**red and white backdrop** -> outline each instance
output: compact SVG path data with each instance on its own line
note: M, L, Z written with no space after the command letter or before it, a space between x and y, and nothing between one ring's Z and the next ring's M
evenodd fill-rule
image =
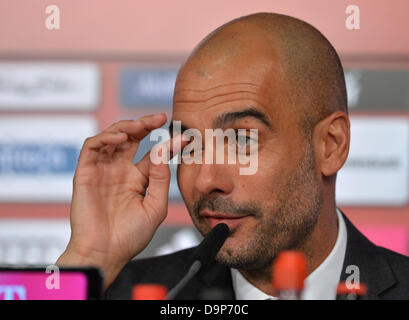
M148 113L167 112L170 116L173 85L179 65L199 40L216 27L236 17L259 11L278 12L298 17L314 25L329 39L340 54L345 70L352 126L352 144L348 162L339 174L337 189L337 203L352 221L375 243L409 255L409 22L407 15L409 3L404 0L391 2L303 0L275 1L187 1L140 1L60 0L50 1L1 0L0 5L0 263L52 263L64 249L70 235L69 212L73 172L83 140L121 119L134 119ZM170 202L168 216L150 245L140 256L164 253L194 245L201 239L194 229L180 196L174 175L170 190ZM60 29L50 31L45 24L48 14L44 11L50 3L59 7ZM349 30L345 24L348 14L345 9L352 4L360 9L360 29ZM149 150L150 143L144 140L135 160Z

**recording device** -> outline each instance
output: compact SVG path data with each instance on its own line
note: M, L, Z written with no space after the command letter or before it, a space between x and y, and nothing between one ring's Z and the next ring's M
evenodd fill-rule
M227 225L223 223L220 223L213 228L206 236L204 239L192 254L191 258L193 262L185 276L180 280L174 288L170 290L167 298L172 301L177 295L185 286L199 271L208 267L213 261L215 257L227 238L229 234L229 229Z

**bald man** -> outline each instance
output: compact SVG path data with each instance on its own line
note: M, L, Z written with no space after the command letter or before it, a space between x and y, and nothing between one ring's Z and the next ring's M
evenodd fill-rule
M250 175L240 174L241 163L182 163L178 165L178 183L184 201L195 227L205 236L219 222L229 225L230 233L213 263L194 278L176 298L197 300L206 289L218 288L234 299L270 299L278 295L271 283L272 264L279 252L290 249L302 252L307 259L308 275L305 281L304 299L335 299L337 284L350 276L368 286L367 299L409 299L409 258L376 246L367 240L336 207L335 198L336 175L347 159L350 140L350 126L343 69L336 51L322 34L309 24L288 16L269 13L260 13L239 18L221 26L202 40L180 69L175 86L172 122L180 121L183 131L195 130L205 136L205 129L245 129L244 143L255 138L248 133L257 128L257 171ZM66 250L58 260L59 265L92 265L101 268L105 275L106 297L112 299L129 299L133 285L139 283L159 283L171 288L183 277L190 265L191 248L161 257L130 261L147 246L167 212L170 173L167 163L155 163L149 154L136 165L132 162L140 140L150 132L166 123L165 114L146 116L138 121L119 121L99 134L86 140L82 149L75 175L71 214L72 235ZM173 155L181 151L172 142L169 147Z

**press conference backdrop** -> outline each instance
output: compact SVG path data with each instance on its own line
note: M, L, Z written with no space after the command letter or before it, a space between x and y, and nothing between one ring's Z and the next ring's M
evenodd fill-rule
M0 264L52 264L64 249L69 239L69 205L72 189L72 180L78 156L84 139L95 134L115 121L123 119L136 119L146 114L166 112L170 118L174 84L178 68L189 51L177 54L164 50L150 54L123 54L123 48L114 48L108 53L101 48L93 52L78 49L75 53L65 48L62 52L28 51L16 47L13 55L6 50L0 51ZM409 256L409 55L374 54L361 49L356 52L340 52L345 71L351 120L351 146L348 160L338 175L336 190L337 203L364 234L376 243ZM193 227L180 196L175 175L176 166L171 166L172 177L169 194L170 202L168 216L151 243L137 258L166 253L195 245L202 238ZM138 161L154 145L147 137L142 142L134 161ZM259 10L242 5L240 15ZM217 25L231 18L226 14ZM337 48L338 35L331 39ZM299 18L306 12L299 11ZM205 35L199 34L196 41ZM266 11L275 11L266 7Z

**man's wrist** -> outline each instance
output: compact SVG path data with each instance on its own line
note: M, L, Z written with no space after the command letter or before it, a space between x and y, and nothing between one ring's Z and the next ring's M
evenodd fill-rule
M78 250L74 250L68 246L67 248L57 260L56 265L62 267L91 267L98 268L103 273L104 283L104 290L106 290L110 284L114 281L116 277L126 263L121 263L110 261L108 261L107 256L103 254L95 252L90 252L87 254Z

